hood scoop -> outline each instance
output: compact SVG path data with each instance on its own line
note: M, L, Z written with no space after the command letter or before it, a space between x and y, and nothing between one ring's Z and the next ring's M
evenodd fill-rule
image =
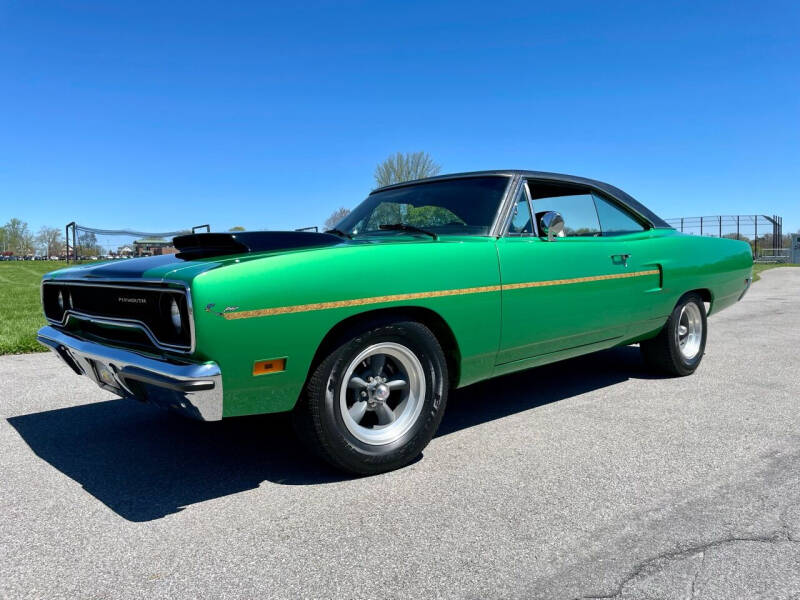
M256 231L254 232L219 233L200 233L184 235L173 238L174 247L178 250L177 257L186 260L246 253L285 250L337 245L342 243L342 239L334 235L324 233L285 231Z

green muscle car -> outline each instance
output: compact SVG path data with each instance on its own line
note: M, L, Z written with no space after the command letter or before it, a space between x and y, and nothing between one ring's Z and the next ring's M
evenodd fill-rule
M703 357L707 331L706 306L714 313L742 299L752 280L752 255L746 242L681 235L636 200L613 186L586 178L531 171L489 171L436 177L377 189L329 232L259 232L190 234L173 239L177 254L69 268L45 275L40 292L48 324L37 336L74 370L118 395L168 407L204 420L292 410L298 432L322 458L342 469L363 475L401 467L416 458L434 435L445 411L449 390L508 373L620 345L639 343L646 362L663 372L681 376L693 373Z

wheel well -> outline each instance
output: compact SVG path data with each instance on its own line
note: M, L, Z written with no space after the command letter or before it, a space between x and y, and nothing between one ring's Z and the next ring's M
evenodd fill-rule
M701 296L704 302L711 303L712 301L712 296L710 290L702 288L700 289L691 290L687 293L696 293Z
M700 296L704 303L708 304L708 307L706 309L706 313L710 315L713 308L713 298L711 293L709 289L704 288L700 288L687 291L685 295L689 293L695 293Z
M456 386L460 378L461 355L456 339L450 327L439 314L429 309L420 307L393 307L368 311L346 318L335 325L325 336L319 345L309 368L309 374L313 372L317 367L333 349L337 345L346 337L352 336L354 332L363 331L386 321L412 320L421 323L430 329L440 343L446 359L450 382L452 386Z

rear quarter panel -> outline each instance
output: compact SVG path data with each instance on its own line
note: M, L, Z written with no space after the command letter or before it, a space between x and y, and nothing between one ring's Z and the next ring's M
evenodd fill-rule
M662 266L662 293L655 297L655 315L666 319L681 296L689 291L701 289L710 291L711 301L710 315L735 303L746 289L746 280L752 277L752 253L749 245L745 242L735 240L686 235L678 232L672 232L650 240L652 254Z

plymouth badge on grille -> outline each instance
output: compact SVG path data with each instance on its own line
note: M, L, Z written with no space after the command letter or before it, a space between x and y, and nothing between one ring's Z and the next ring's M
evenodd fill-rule
M122 303L141 304L147 304L147 298L133 297L123 297L121 296L117 298L118 302Z

